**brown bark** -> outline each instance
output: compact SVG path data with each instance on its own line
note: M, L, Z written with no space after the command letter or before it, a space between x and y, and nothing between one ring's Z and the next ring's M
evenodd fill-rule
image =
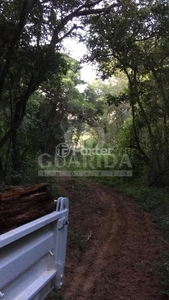
M49 185L50 184L46 183L39 184L27 187L21 186L17 186L12 188L8 191L5 192L0 195L0 234L1 234L17 227L31 221L43 216L55 210L56 205L53 198L52 194L49 190Z

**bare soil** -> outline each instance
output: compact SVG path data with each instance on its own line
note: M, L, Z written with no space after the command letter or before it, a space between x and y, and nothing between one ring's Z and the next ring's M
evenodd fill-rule
M111 188L103 186L93 181L83 181L70 179L66 181L61 180L60 184L70 200L70 219L67 256L64 283L61 292L63 300L82 300L86 299L95 300L159 300L166 299L161 291L160 280L158 273L158 267L166 249L162 241L162 234L157 227L152 221L149 213L144 212L131 200L113 191Z
M61 192L60 196L67 196L70 200L70 220L68 238L67 257L65 269L64 284L60 292L60 297L51 294L47 299L80 300L111 300L164 300L158 272L158 268L165 251L168 250L162 241L163 237L157 226L152 221L149 213L143 211L131 200L113 191L112 188L101 185L95 181L78 179L62 178L58 184ZM20 220L23 223L38 217L38 210L44 214L50 212L54 207L53 200L49 193L47 200L44 199L44 190L39 189L39 185L36 194L38 201L34 204L29 193L29 198L22 190L18 190L19 196L24 194L18 205L18 201L15 196L9 206L8 199L10 192L1 197L1 221L3 218L3 209L6 216L5 221L1 222L1 233L5 231L4 225L8 230L20 225ZM21 208L23 213L15 216L14 212L19 212ZM47 187L43 185L43 189Z

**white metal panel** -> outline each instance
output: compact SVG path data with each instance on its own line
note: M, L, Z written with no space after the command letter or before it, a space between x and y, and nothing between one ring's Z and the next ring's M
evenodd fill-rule
M30 234L30 233L43 227L50 223L51 223L57 220L61 217L61 214L56 211L49 214L34 221L28 223L10 231L6 233L0 235L0 248L4 247L4 246L17 240L21 238L26 235Z
M4 300L41 300L54 286L59 288L62 284L65 261L67 237L68 215L68 199L60 197L57 202L57 210L54 212L27 224L19 227L4 234L0 235L0 297Z
M42 290L43 294L41 297L44 297L54 286L54 280L52 283L52 279L55 277L56 273L56 270L52 269L48 269L50 270L47 270L43 273L29 286L17 297L13 299L15 300L36 299L43 299L39 297ZM47 290L44 289L47 284ZM48 283L52 285L48 287ZM41 283L43 282L44 284Z

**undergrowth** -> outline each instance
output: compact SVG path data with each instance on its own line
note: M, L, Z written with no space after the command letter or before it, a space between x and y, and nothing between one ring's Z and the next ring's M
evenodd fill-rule
M63 298L59 291L57 289L53 289L50 293L51 294L47 294L49 295L44 299L47 300L63 300Z
M114 178L112 181L112 178L100 178L98 181L105 185L109 185L115 190L131 198L137 203L139 207L148 212L150 212L153 223L154 221L158 225L159 229L163 232L163 241L168 247L169 243L169 187L150 187L145 185L147 184L143 181L137 181L130 178ZM161 277L162 289L162 293L168 297L169 297L169 250L163 259L163 260L159 269L159 273Z

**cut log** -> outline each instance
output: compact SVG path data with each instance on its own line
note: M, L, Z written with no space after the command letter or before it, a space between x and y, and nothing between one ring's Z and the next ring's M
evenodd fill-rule
M49 189L49 183L44 183L26 187L22 186L11 187L11 189L1 194L0 195L0 234L4 233L19 226L43 216L55 210L56 204L54 203L54 199L52 194Z

